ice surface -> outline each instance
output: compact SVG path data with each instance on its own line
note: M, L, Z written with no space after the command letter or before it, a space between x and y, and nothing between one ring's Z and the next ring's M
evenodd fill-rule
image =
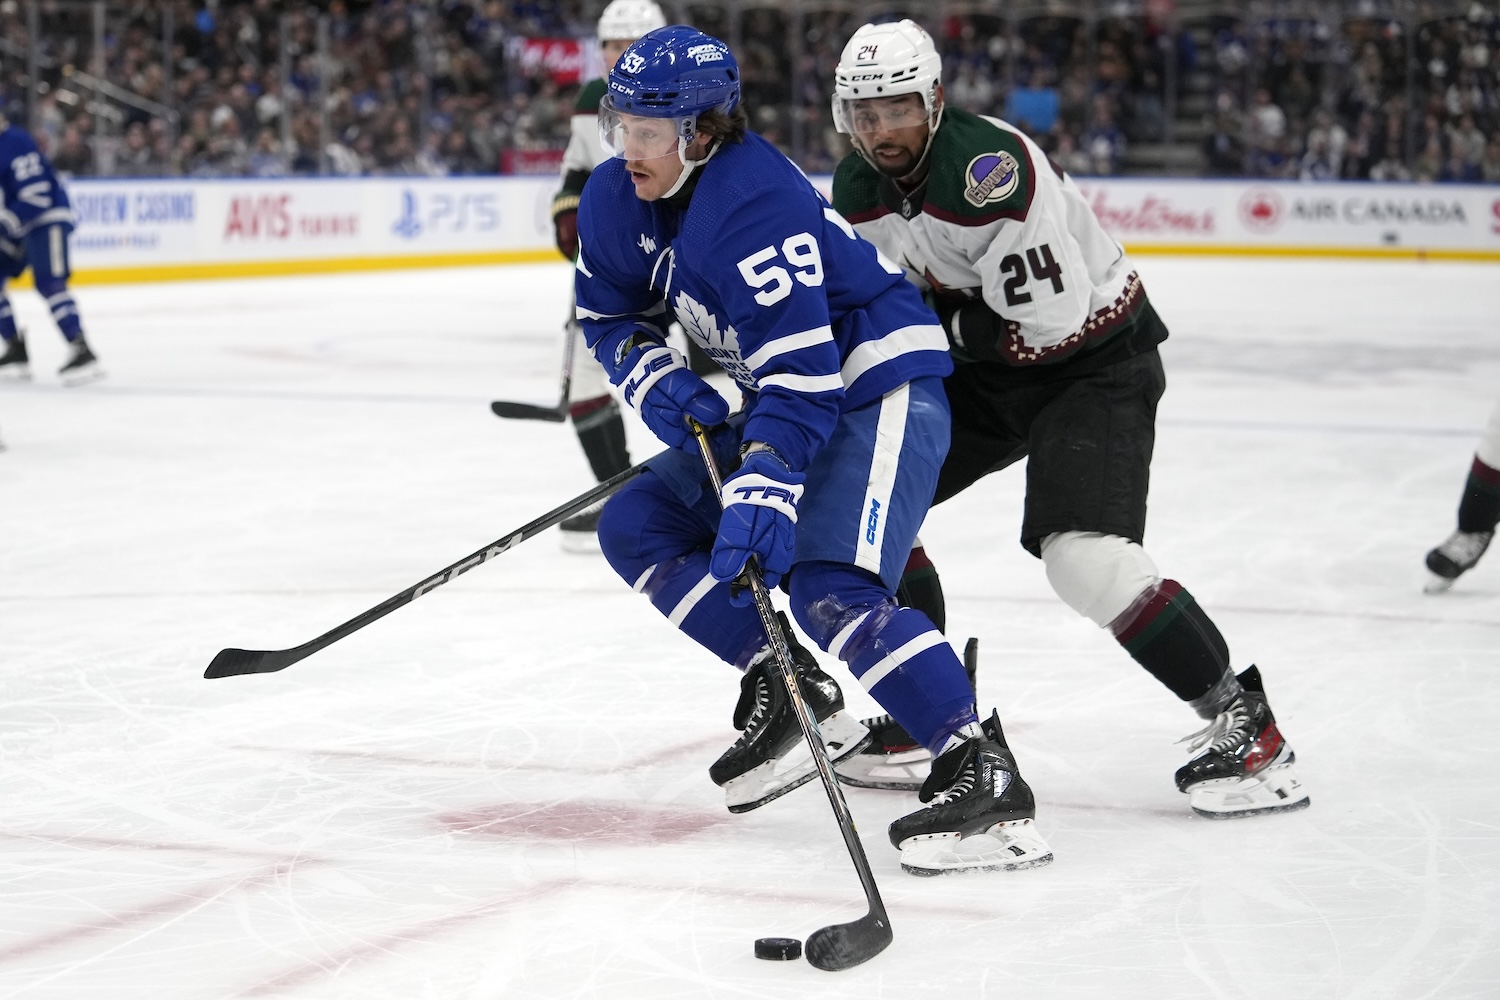
M1240 666L1258 662L1314 803L1305 813L1235 822L1196 819L1170 780L1197 719L1049 590L1040 565L1017 546L1022 475L1009 469L934 512L922 534L947 586L951 636L981 638L980 703L999 705L1058 860L1040 871L922 880L902 874L883 828L914 802L891 792L846 792L891 914L896 943L872 963L838 975L752 957L756 936L798 936L863 913L862 893L818 784L745 816L730 817L705 769L730 740L737 677L699 653L593 557L564 554L546 533L282 673L204 681L201 672L220 647L281 648L306 642L586 489L592 483L571 427L495 419L491 398L554 402L568 272L564 265L80 289L83 317L109 380L74 390L56 384L63 347L34 292L12 296L29 337L36 382L0 385L0 507L0 997L99 998L893 998L1474 998L1500 995L1500 555L1493 555L1444 596L1422 594L1422 554L1448 534L1479 429L1500 391L1500 273L1491 265L1143 259L1142 275L1170 329L1147 549L1216 617ZM635 456L655 450L641 425L630 424Z

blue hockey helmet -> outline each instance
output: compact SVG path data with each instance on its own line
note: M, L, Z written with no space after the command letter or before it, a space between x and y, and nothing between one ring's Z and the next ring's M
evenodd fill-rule
M644 117L679 117L714 110L731 113L740 101L740 68L726 43L687 25L672 25L648 32L629 46L609 73L606 98L616 112Z
M686 164L685 151L696 137L698 116L712 109L728 114L739 105L740 79L736 60L724 42L688 26L672 25L647 33L628 47L608 74L607 91L599 106L600 140L606 152L615 157L637 160L676 154ZM652 119L650 123L626 122L625 118Z

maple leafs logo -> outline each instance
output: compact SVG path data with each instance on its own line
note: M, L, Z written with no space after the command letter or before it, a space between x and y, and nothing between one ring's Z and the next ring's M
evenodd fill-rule
M718 328L717 318L703 305L685 292L679 291L674 302L674 310L687 333L704 346L724 345L724 338Z
M721 331L717 317L708 308L684 291L679 290L673 300L673 309L687 336L705 350L707 354L738 382L751 389L757 388L756 380L740 355L738 337L732 326L727 326Z

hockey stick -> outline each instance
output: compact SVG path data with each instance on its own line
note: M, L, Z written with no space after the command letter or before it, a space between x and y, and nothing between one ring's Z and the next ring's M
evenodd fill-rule
M223 649L213 659L203 675L207 679L246 674L267 673L281 670L334 643L477 566L497 556L617 491L628 482L645 471L647 463L640 463L622 472L425 579L326 633L299 646L280 650L248 650L233 648Z
M533 419L551 422L565 422L568 414L570 399L572 369L576 343L580 330L575 311L570 309L570 315L564 327L566 339L562 365L559 402L553 408L531 404L497 400L490 404L491 411L498 417L516 419Z
M817 768L850 855L862 883L869 906L868 914L854 921L820 928L807 937L805 952L810 965L828 971L841 971L870 960L886 948L894 938L889 919L849 810L824 747L817 724L803 698L795 678L794 667L769 594L753 557L747 564L745 575L798 721ZM689 419L714 491L723 494L721 477L705 428Z

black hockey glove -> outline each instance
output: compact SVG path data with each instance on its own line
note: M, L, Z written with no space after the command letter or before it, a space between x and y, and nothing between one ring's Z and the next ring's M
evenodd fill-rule
M996 362L1004 360L1003 346L1008 336L1007 321L988 307L982 299L964 300L943 297L935 302L935 307L950 342L954 360L960 362Z

